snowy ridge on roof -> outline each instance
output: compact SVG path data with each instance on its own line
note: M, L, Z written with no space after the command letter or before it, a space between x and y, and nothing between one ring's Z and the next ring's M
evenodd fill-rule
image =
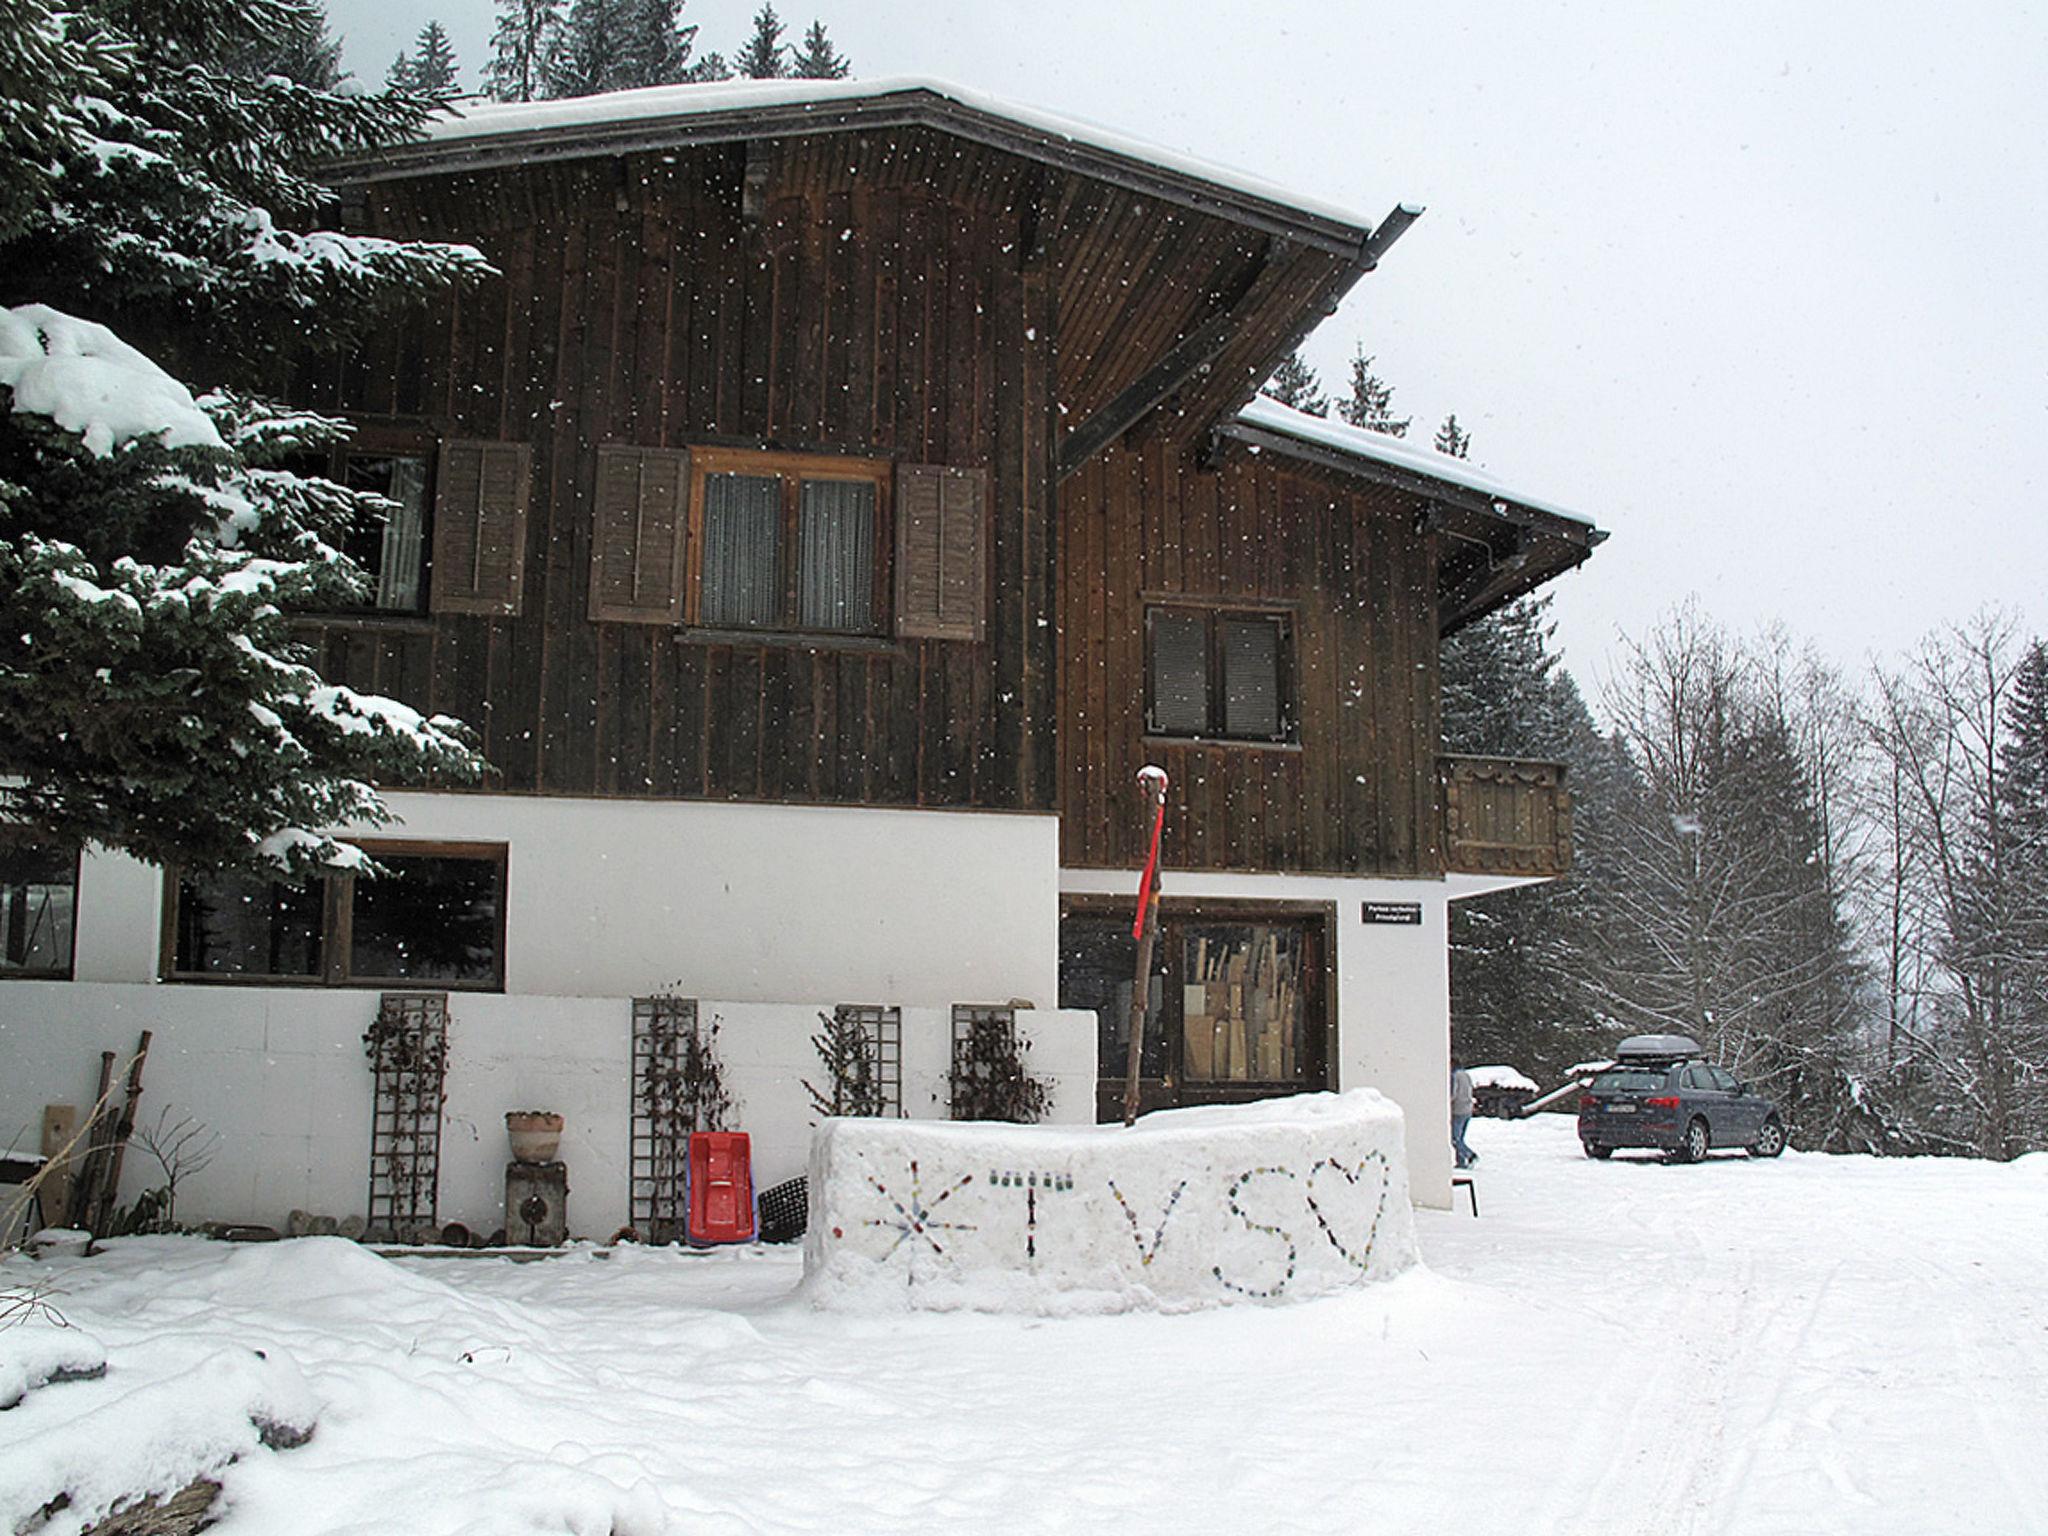
M1593 520L1560 505L1517 491L1469 462L1384 434L1301 412L1261 394L1240 410L1237 419L1247 425L1344 453L1455 484L1507 503L1556 516L1593 529Z
M460 116L435 120L425 128L429 142L453 142L556 129L611 125L788 106L827 106L913 92L928 92L962 107L1004 119L1023 128L1190 177L1303 214L1354 226L1364 235L1375 222L1349 208L1307 197L1258 177L1082 119L1047 112L932 78L905 75L865 79L823 80L747 80L641 88L585 97L527 103L486 103L451 108Z

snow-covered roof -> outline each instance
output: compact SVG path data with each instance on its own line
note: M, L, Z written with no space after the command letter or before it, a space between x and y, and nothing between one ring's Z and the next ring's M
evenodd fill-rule
M915 75L855 80L749 80L644 88L548 102L454 104L453 114L428 125L426 143L366 158L414 165L433 161L435 147L479 146L513 137L552 142L604 139L612 149L622 136L656 140L664 127L678 132L712 127L721 118L775 117L763 133L778 134L841 130L867 122L921 116L969 134L978 125L1006 129L1009 148L1089 152L1227 195L1223 201L1244 200L1339 228L1362 248L1375 222L1347 207L1302 195L1250 174L1089 121L1048 112L938 80Z
M1468 489L1501 503L1561 518L1598 534L1592 520L1557 503L1512 488L1470 462L1378 432L1302 412L1261 394L1240 410L1237 420L1251 427L1334 451L1343 455Z
M1514 1067L1506 1065L1488 1065L1469 1068L1469 1075L1475 1088L1484 1088L1534 1091L1538 1085L1531 1079Z

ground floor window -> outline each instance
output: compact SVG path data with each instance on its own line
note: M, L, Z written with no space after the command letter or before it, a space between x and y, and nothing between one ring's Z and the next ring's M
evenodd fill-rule
M53 842L13 828L0 828L0 977L67 979L72 975L79 854L76 847Z
M1141 1098L1146 1109L1178 1104L1233 1101L1326 1088L1329 1056L1326 971L1328 919L1324 914L1167 905L1155 943L1141 1056ZM1097 1012L1101 1118L1120 1118L1137 949L1128 903L1122 911L1070 904L1061 926L1060 1006Z
M399 984L490 990L503 987L506 851L503 845L364 843L384 872L375 876L335 874L296 886L258 876L181 876L170 882L166 973L172 980L238 980L372 986Z

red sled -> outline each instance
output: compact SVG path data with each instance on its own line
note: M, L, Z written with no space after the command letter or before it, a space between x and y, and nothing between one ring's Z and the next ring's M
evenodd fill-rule
M757 1226L748 1134L735 1132L696 1132L689 1135L686 1240L693 1245L711 1245L754 1241Z

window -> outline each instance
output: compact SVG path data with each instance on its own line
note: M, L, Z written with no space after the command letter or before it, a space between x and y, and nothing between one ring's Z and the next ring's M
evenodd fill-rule
M1291 624L1288 615L1280 612L1158 605L1148 608L1148 730L1154 735L1273 742L1292 741L1294 728L1289 698Z
M373 493L393 504L384 516L356 521L344 540L344 549L369 578L357 610L389 614L456 613L511 617L521 611L531 460L529 445L475 440L436 441L430 434L411 429L365 426L348 445L301 459L291 466L298 473L328 477L352 490Z
M881 526L889 470L882 461L699 449L692 453L690 523L696 535L694 622L710 628L808 631L859 635L880 633L884 616Z
M43 840L17 829L0 828L0 978L68 979L72 975L76 895L79 859L76 848Z
M258 876L180 877L172 886L167 971L176 980L246 980L361 986L416 985L483 990L502 990L506 851L498 845L365 844L365 848L388 873L372 878L337 873L296 886Z

